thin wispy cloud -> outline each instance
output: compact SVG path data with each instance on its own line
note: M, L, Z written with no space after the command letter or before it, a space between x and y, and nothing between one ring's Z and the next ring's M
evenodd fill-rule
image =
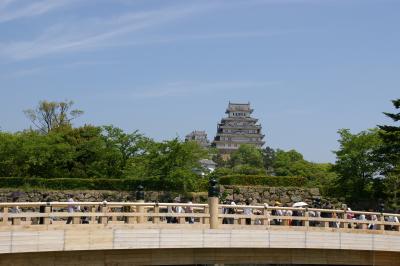
M42 74L51 73L51 71L68 70L72 69L79 70L84 69L89 67L91 68L101 66L107 66L117 64L119 63L116 61L76 61L68 63L52 65L42 66L33 67L20 69L0 74L0 80L7 80L19 78L24 78L30 76L37 76Z
M225 81L203 82L195 82L182 81L176 82L167 83L163 85L159 85L152 87L143 88L139 91L135 91L129 95L132 99L143 99L158 98L175 96L179 96L192 95L198 93L205 93L218 91L225 90L252 89L259 89L266 88L270 86L275 85L280 82L274 81Z
M147 38L134 41L126 42L123 41L114 43L105 44L101 45L104 47L123 46L131 46L153 44L165 44L172 43L189 41L206 40L229 39L242 38L256 38L269 37L290 34L303 33L306 31L292 30L280 30L278 31L258 31L228 32L219 32L213 33L176 35L162 36L147 36Z
M37 36L27 40L4 41L0 43L0 58L16 61L32 59L50 55L56 55L74 52L90 51L114 47L154 44L171 43L183 41L238 38L251 38L262 37L293 33L293 31L244 31L195 33L178 35L165 34L161 31L158 35L153 32L149 35L147 31L184 18L191 18L208 10L230 8L238 8L246 5L278 3L276 1L266 0L254 0L252 1L236 1L229 4L217 1L209 2L189 2L184 4L172 6L165 6L157 9L126 12L111 16L90 17L76 20L65 18L62 23L51 25ZM41 15L70 4L77 0L44 0L27 4L21 4L20 0L3 0L0 5L0 22ZM287 0L284 2L308 2L312 0Z
M112 43L117 37L126 35L173 21L192 15L205 9L209 8L213 4L204 4L202 5L193 5L161 9L148 11L132 12L109 18L105 18L91 19L77 23L56 25L49 28L40 36L34 40L4 43L0 44L1 51L0 56L4 57L8 57L14 60L23 60L53 54L94 49L103 46L108 42Z
M70 4L74 2L74 0L51 0L33 1L28 4L23 3L25 2L14 0L4 0L0 2L0 23L6 22L19 19L33 17L37 16L42 15L49 12Z

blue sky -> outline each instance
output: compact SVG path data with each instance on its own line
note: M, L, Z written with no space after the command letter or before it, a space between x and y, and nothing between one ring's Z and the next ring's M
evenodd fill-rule
M334 161L332 150L337 149L337 129L348 128L356 132L388 122L381 111L393 111L390 100L400 97L400 1L392 0L242 0L211 1L91 0L86 1L72 0L0 0L0 125L2 130L14 132L29 127L29 122L21 111L35 106L41 100L74 100L76 108L84 110L85 114L75 122L76 126L88 123L98 125L113 124L127 131L139 130L143 133L158 140L181 137L195 129L208 131L209 138L214 138L217 123L222 117L229 101L238 102L250 102L255 110L254 116L260 119L269 146L286 150L294 148L304 154L306 159L318 162Z

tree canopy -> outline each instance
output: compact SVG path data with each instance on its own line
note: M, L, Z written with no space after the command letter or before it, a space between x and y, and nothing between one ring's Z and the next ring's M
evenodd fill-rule
M73 101L65 101L57 102L44 100L39 102L38 106L34 109L28 109L24 111L25 115L30 119L32 123L37 129L43 133L48 133L53 130L63 127L67 127L71 126L71 121L76 118L83 114L82 110L75 109L71 110L73 105Z

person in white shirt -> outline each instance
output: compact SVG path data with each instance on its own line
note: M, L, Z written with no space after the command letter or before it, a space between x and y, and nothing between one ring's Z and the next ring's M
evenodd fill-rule
M191 206L186 206L184 210L186 214L187 213L193 213L194 211L193 212L193 207ZM187 220L189 224L193 224L194 222L194 217L187 217ZM193 204L191 200L190 200L186 203L190 204Z
M73 204L69 204L67 208L68 213L73 214L74 212L75 206ZM73 197L74 196L70 195L67 201L70 203L74 203ZM72 215L71 217L70 215L67 220L67 224L68 224L72 223L73 219Z
M377 230L378 226L377 228L377 224L370 223L372 224L368 224L368 229L375 230ZM373 214L372 216L371 214L371 221L376 221L374 222L378 221L377 215Z
M248 207L245 207L243 210L243 214L245 215L249 215L249 216L253 214L252 212L252 208ZM251 218L246 218L246 225L251 225ZM246 200L246 205L249 206L250 204L250 200Z
M399 220L397 216L394 216L392 215L388 217L387 221L390 222L395 223L399 223ZM396 230L396 226L394 225L390 225L390 230Z
M183 208L182 207L182 206L177 205L179 206L175 206L172 208L172 212L175 213L183 213L185 212ZM179 217L173 217L172 219L172 223L179 223ZM177 197L174 199L174 203L180 203L180 199L181 198Z

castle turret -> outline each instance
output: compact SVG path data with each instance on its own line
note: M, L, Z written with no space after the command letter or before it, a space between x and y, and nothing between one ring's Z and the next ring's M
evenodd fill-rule
M200 131L197 130L193 131L187 135L186 134L185 141L194 141L198 142L201 146L205 148L210 146L210 143L207 137L207 133L204 131Z

